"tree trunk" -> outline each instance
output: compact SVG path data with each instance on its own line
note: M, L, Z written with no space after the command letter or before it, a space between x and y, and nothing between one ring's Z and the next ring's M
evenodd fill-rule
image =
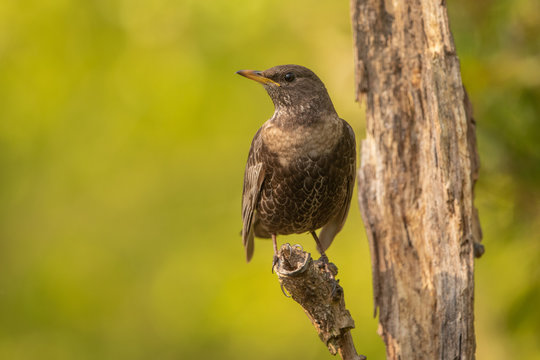
M357 98L365 98L367 105L367 120L366 137L361 146L361 164L358 175L359 202L370 245L372 263L375 311L379 307L379 332L386 345L388 359L474 359L475 347L473 303L474 295L474 253L481 253L481 233L476 210L473 204L473 189L478 171L474 121L469 101L461 80L459 64L450 30L445 2L423 0L399 1L351 0L352 18L355 46Z

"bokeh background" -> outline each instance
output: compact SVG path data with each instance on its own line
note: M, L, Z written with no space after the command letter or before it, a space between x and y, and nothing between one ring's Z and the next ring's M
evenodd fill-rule
M263 69L282 63L300 63L313 69L325 81L339 114L352 124L359 140L364 137L364 109L354 102L352 38L348 2L263 0L237 1L20 0L0 2L0 359L326 359L330 356L300 308L282 294L275 276L270 273L272 249L269 241L257 241L254 261L246 265L240 238L240 201L244 163L253 133L273 112L271 103L261 86L234 74L239 69ZM455 0L448 4L464 82L474 103L482 167L476 193L487 253L476 263L476 326L478 359L540 359L540 41L540 2L532 0ZM372 359L384 359L384 349L372 311L370 261L365 233L354 201L347 226L329 251L330 259L338 264L348 306L358 326L353 333L358 350ZM302 244L315 252L313 241L305 235L280 240Z

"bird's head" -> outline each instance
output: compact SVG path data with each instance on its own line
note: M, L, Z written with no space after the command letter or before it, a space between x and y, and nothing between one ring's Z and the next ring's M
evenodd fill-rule
M265 87L275 106L277 113L284 112L299 116L311 116L315 115L319 116L325 113L335 114L335 110L323 82L319 79L315 73L305 67L297 65L279 65L263 71L245 70L241 70L236 73L260 83Z

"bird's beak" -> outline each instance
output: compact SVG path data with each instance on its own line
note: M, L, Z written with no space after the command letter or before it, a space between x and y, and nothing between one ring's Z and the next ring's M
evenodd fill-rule
M261 71L247 70L241 70L236 72L236 73L245 77L256 81L263 84L272 84L278 86L280 86L280 84L270 79L263 76Z

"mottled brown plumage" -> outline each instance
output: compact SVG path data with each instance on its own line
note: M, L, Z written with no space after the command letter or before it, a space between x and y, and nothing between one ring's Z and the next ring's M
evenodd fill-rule
M347 216L354 184L356 155L354 133L348 123L339 118L323 83L310 69L296 65L280 65L261 72L257 71L243 70L237 73L263 84L275 106L274 116L262 125L253 138L245 170L242 205L243 230L242 236L248 262L252 258L254 247L254 237L272 238L274 243L274 263L277 259L276 235L311 232L322 256L344 224ZM314 231L323 227L318 237Z

